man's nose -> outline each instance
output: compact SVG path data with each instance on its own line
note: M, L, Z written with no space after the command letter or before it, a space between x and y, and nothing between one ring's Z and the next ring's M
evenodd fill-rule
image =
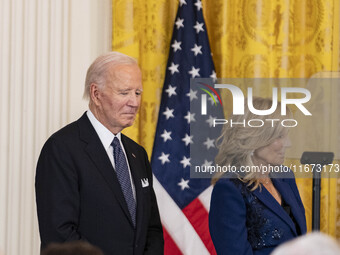
M132 107L139 107L140 101L140 96L135 95L131 95L129 98L128 105Z

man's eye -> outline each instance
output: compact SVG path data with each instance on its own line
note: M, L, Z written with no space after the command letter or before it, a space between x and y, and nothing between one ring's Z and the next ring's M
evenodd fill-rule
M128 95L128 93L126 92L122 92L119 94L124 95Z

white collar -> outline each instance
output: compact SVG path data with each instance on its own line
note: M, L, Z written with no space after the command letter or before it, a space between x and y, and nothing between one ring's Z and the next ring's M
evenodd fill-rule
M115 135L105 127L102 123L98 121L91 111L92 110L88 110L87 113L87 115L90 121L99 137L106 151L109 148L114 138L117 137L121 144L121 132L120 132Z

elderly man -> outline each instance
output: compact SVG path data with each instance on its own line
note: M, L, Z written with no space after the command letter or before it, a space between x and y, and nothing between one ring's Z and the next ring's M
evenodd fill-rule
M36 197L38 217L42 248L51 242L62 242L76 240L84 240L102 249L106 255L118 254L122 255L153 254L163 254L163 234L156 200L152 184L152 173L146 152L142 147L121 133L124 128L132 125L140 105L142 90L142 83L141 72L135 60L123 54L116 52L112 52L97 58L88 70L85 85L84 96L89 99L89 109L81 118L58 131L49 138L42 149L37 165L36 176Z

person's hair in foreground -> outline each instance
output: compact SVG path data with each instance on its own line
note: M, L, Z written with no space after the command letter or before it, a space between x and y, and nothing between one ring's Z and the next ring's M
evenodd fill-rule
M272 255L340 255L340 247L338 243L334 239L327 235L320 232L315 232L299 237L280 246L273 251Z
M242 166L250 166L254 165L252 158L254 151L259 148L264 147L274 142L278 138L288 133L288 128L283 126L280 124L282 120L290 118L291 113L288 107L286 109L287 113L286 117L281 115L281 103L278 101L276 109L271 115L256 115L248 110L245 110L245 115L233 115L228 119L232 119L234 123L240 123L244 120L249 120L253 119L262 120L264 124L262 127L252 127L247 125L240 127L240 125L236 125L232 127L224 125L220 136L216 141L219 151L215 159L216 163L221 166L235 166L238 168ZM242 180L253 186L253 190L257 188L260 184L260 178L263 177L261 172L249 172L242 177ZM273 103L272 99L255 97L253 100L253 105L256 110L265 110L270 109ZM221 178L224 173L217 173L212 180L213 185ZM275 122L269 121L265 121L265 119L275 119ZM247 105L245 105L245 109L249 109Z
M47 246L42 252L42 255L104 255L102 251L98 248L86 242L80 241L72 241L74 242L56 243L52 243Z

